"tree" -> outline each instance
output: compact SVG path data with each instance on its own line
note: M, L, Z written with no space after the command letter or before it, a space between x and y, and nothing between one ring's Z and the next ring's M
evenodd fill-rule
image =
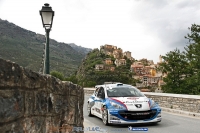
M191 31L185 37L187 40L188 38L189 44L187 47L185 47L186 52L185 53L187 59L189 63L188 67L187 76L186 74L188 88L190 89L190 94L200 94L200 51L200 25L192 24L191 28L187 28Z
M126 68L129 69L130 69L131 65L132 65L132 61L131 60L127 58L126 61Z
M75 84L79 83L78 82L77 77L76 79L76 75L72 75L69 77L64 79L67 81L70 81Z
M190 31L185 38L188 39L189 43L190 44L185 47L184 46L185 51L181 53L177 48L175 51L171 51L164 56L163 55L164 62L160 64L158 70L160 70L164 73L167 73L167 76L163 78L164 82L166 83L163 87L164 92L178 93L189 94L193 94L195 95L200 94L200 43L200 25L192 24L192 25L189 29Z
M63 81L65 79L63 74L57 71L53 71L49 74Z
M164 61L160 64L159 69L160 71L161 69L162 73L166 73L168 75L162 79L166 84L162 86L163 91L169 93L186 93L185 89L188 89L184 87L185 78L183 78L186 72L186 70L187 62L184 54L179 51L181 50L176 49L173 51L168 52L165 56L162 56L162 57Z

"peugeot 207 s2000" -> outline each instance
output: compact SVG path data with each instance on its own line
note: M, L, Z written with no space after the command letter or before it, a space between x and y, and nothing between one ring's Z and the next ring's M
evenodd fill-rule
M87 111L88 109L88 115L91 116L96 116L102 119L102 120L105 125L114 124L124 124L145 123L156 123L161 122L161 109L157 103L150 99L140 92L140 90L133 86L125 84L120 83L116 83L114 84L109 84L99 85L95 86L96 90L94 92L90 97L88 100Z

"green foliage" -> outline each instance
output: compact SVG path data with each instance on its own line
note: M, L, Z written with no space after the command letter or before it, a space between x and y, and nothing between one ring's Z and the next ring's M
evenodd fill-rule
M189 45L185 47L185 51L181 53L178 49L171 51L164 56L163 57L164 61L160 66L158 69L167 74L167 76L163 78L163 79L166 84L161 88L165 91L163 92L173 93L192 94L199 95L200 93L200 42L200 25L192 24L191 28L187 28L191 31L184 37L189 40Z
M130 65L131 66L133 62L129 59L127 57L126 62L126 68L129 69L130 69Z
M186 75L187 81L187 85L190 89L190 94L200 94L200 51L199 53L200 49L200 25L192 24L191 28L187 28L189 29L191 33L189 33L184 37L189 40L190 45L189 45L184 49L186 50L185 54L189 63L187 67L187 71Z
M88 53L88 54L86 58L83 62L77 73L78 84L83 86L86 87L93 87L98 84L102 84L105 82L120 82L135 85L136 81L132 78L132 73L130 73L130 66L126 65L124 66L120 66L115 68L115 71L106 70L96 71L95 69L95 65L99 64L103 64L103 61L107 58L111 58L112 61L115 61L115 58L112 56L106 55L102 53L97 49L96 49ZM128 60L128 64L130 64L132 62L127 59ZM107 65L110 66L115 66L114 64L112 65Z
M166 56L161 57L166 61L160 64L160 69L161 69L163 73L167 73L167 76L163 78L163 81L166 83L162 88L164 92L173 93L183 93L186 88L183 86L185 82L185 79L182 77L184 76L186 71L186 67L182 67L187 65L187 62L184 54L179 51L181 50L176 49L173 51L171 51L166 54Z
M89 87L93 87L97 84L96 83L95 81L85 81L84 84L84 86Z
M46 40L44 35L37 34L35 33L19 27L13 24L8 22L0 19L0 58L1 58L15 62L21 66L32 70L38 72L42 67L41 63L43 59L43 53L45 40ZM54 40L50 39L50 47L49 45L50 53L50 70L53 71L57 71L61 72L66 76L68 76L76 71L81 63L82 59L86 56L86 51L88 51L83 48L80 48L77 46L75 47L80 49L77 51L67 44L63 43L60 43Z
M63 81L65 79L63 74L57 71L53 71L49 73L51 74L51 75Z
M76 79L76 75L72 75L69 77L64 79L67 81L70 81L75 84L79 83L78 82L77 77Z

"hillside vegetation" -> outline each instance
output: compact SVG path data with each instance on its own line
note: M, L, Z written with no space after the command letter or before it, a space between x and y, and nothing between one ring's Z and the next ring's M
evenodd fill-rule
M46 41L45 36L40 34L36 34L35 32L29 31L7 21L3 20L0 19L0 58L13 61L22 66L37 72L43 68L42 64L44 49L44 44ZM75 71L77 71L78 67L81 63L82 60L91 49L81 47L74 44L72 45L71 46L65 43L61 43L56 41L52 39L50 39L50 71L57 71L62 73L66 76L69 76L70 74L74 74Z
M136 81L132 78L132 74L130 71L130 64L132 63L129 59L125 59L127 60L127 64L126 65L117 67L113 64L116 68L114 71L107 70L103 70L99 71L95 70L95 65L100 64L104 64L104 60L107 58L111 58L113 62L115 59L114 57L107 55L104 54L99 51L99 49L94 49L93 51L89 52L84 60L80 66L76 75L77 81L77 83L83 86L90 87L98 84L102 84L105 82L119 82L126 83L134 85Z

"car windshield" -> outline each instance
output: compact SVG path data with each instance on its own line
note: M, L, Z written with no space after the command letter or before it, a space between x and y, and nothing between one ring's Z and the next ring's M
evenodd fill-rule
M110 97L145 97L144 94L141 93L140 90L137 89L133 87L115 87L117 88L107 89L107 96Z

